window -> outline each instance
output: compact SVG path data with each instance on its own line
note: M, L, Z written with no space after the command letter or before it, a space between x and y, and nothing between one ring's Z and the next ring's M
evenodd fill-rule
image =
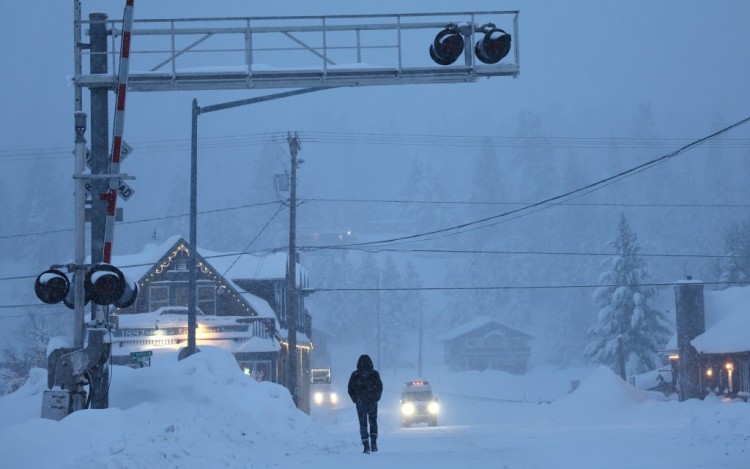
M487 348L502 348L506 346L506 338L502 333L498 332L489 332L485 337L484 343Z
M181 306L188 307L188 286L181 284L171 286L172 287L173 301L171 305L174 306Z
M154 311L161 307L169 306L169 287L165 286L151 285L149 288L149 310Z
M213 285L205 285L203 286L198 286L198 307L204 314L209 315L216 315L216 302L215 289Z
M482 348L483 346L483 342L481 338L469 338L465 339L465 344L466 348Z

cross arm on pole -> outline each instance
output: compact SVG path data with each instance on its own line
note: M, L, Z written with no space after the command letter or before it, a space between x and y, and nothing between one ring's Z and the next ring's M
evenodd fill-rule
M328 87L313 87L272 94L228 102L205 106L198 107L198 112L199 114L212 112L222 110L274 100L313 92L332 88Z

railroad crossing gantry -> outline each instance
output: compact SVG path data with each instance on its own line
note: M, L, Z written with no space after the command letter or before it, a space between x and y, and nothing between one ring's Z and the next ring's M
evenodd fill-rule
M468 83L495 76L518 77L520 69L518 10L461 12L359 15L160 19L137 19L133 21L127 90L133 92L294 89L300 94L313 89L366 86ZM101 13L91 13L88 20L81 19L80 0L74 0L75 111L81 113L81 90L88 87L91 95L91 171L94 182L106 174L108 166L108 92L116 90L123 20L111 20ZM100 262L105 238L107 203L91 196L91 241L92 263ZM290 359L287 387L296 395L296 364ZM289 336L296 336L296 311L289 311ZM92 194L104 193L103 184L93 184ZM90 44L81 42L81 30L89 32ZM194 328L195 308L189 309L189 324ZM76 231L83 234L85 223L76 221ZM197 241L191 235L192 248L196 249ZM195 290L188 305L195 305Z

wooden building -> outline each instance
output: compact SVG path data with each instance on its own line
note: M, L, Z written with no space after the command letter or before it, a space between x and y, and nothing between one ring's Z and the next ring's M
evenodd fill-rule
M704 397L710 393L749 400L750 396L750 287L736 287L718 291L705 291L702 283L689 279L675 286L677 334L665 348L672 365L673 383L681 400Z
M288 343L286 291L286 252L262 256L215 253L199 249L197 254L198 270L197 289L196 346L217 346L233 354L244 371L257 379L286 384L288 365ZM191 245L181 237L174 237L159 246L149 246L142 254L116 257L113 261L130 279L136 281L139 291L137 299L130 307L114 310L113 321L116 326L112 335L112 360L114 364L138 365L146 354L172 354L187 345L188 268ZM303 295L299 295L297 334L298 390L298 407L309 412L309 384L311 340L311 316L305 308ZM298 288L307 286L306 270L298 264Z
M484 317L480 317L462 325L438 337L444 344L445 361L451 370L480 370L491 369L502 370L517 374L524 374L527 370L531 352L530 341L534 339L531 335L492 319Z

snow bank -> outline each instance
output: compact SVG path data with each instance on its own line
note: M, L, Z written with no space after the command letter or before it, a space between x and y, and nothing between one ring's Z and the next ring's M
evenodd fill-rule
M604 366L599 366L590 377L582 381L577 389L554 403L555 407L562 411L568 410L574 412L579 417L608 415L625 410L634 405L648 401L651 394L637 389L625 382L610 369Z
M242 466L244 461L258 465L272 461L283 462L283 458L300 451L306 454L330 453L347 444L329 435L306 415L296 409L286 389L274 383L258 382L242 373L231 354L217 348L205 347L201 352L182 361L161 361L153 367L138 369L113 367L109 409L78 411L58 422L39 418L42 392L46 389L46 370L34 370L28 383L18 392L0 398L0 441L4 442L3 467L115 467L119 468L174 467L186 468L199 467Z

